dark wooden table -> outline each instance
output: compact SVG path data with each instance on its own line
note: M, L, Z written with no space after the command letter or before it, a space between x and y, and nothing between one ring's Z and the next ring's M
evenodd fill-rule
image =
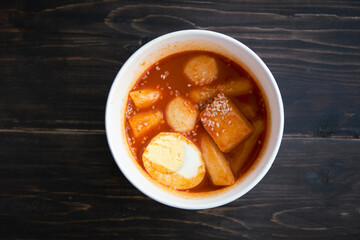
M0 2L0 239L327 239L360 239L360 1L199 1L76 1L66 0L42 1L10 0ZM257 186L242 198L220 208L198 211L189 211L167 207L148 198L131 185L118 169L109 151L104 128L104 112L108 92L115 76L128 57L144 44L162 34L181 29L206 29L224 33L241 41L254 50L266 63L276 78L283 97L285 110L285 131L280 151L271 170Z

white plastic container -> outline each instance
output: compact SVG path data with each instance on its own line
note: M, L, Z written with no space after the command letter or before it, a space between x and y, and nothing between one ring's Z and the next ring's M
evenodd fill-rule
M108 96L105 119L107 139L114 158L121 171L134 186L151 198L164 204L174 207L186 209L206 209L224 205L242 196L250 190L263 178L270 168L277 154L282 139L284 122L284 113L282 99L276 82L270 71L261 59L245 45L230 37L216 32L201 30L185 30L167 34L157 38L148 43L135 52L126 62L120 70L114 81ZM196 195L179 194L174 190L163 187L148 176L145 171L141 168L132 155L126 139L125 126L125 112L128 94L140 76L146 69L159 60L174 53L188 50L206 50L215 52L225 56L240 64L254 77L266 98L270 112L270 124L268 128L267 142L253 167L249 169L245 177L232 186L228 187L224 190L210 194Z

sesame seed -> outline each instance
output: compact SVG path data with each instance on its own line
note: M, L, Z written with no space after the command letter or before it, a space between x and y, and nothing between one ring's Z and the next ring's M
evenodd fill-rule
M164 79L170 74L168 73L170 72L166 71L164 73L159 76L163 79Z

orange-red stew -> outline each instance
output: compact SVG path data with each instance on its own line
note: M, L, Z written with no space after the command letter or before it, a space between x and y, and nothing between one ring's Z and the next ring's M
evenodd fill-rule
M149 89L156 89L161 91L161 98L150 106L144 109L137 109L132 101L129 97L128 99L125 117L126 134L128 139L128 143L136 160L144 168L142 162L142 154L145 148L152 138L161 132L174 132L165 121L158 127L147 134L143 136L136 138L129 124L128 119L134 115L154 109L164 112L168 102L177 96L182 96L188 98L191 91L199 88L187 80L183 70L186 63L192 58L197 55L204 54L210 56L215 59L218 67L218 77L216 81L207 86L210 87L217 86L225 83L231 79L246 78L250 80L252 87L252 91L248 94L229 97L243 113L251 112L246 115L251 123L258 121L265 123L260 133L256 139L256 143L253 149L246 149L249 153L244 161L236 164L237 158L246 147L247 139L228 153L223 153L228 160L234 175L235 179L239 179L250 167L259 154L265 140L267 129L267 111L262 94L252 77L246 70L236 63L223 56L211 52L199 51L187 51L168 56L158 62L147 69L137 81L132 90ZM201 121L198 119L195 129L189 132L182 134L192 141L200 148L201 137L206 133ZM223 186L214 186L207 175L201 184L194 188L189 190L183 190L190 192L206 192L222 188ZM211 99L206 101L194 104L200 112L213 100Z

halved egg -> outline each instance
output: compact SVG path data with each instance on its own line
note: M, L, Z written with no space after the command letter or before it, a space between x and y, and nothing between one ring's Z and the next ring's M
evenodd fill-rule
M192 188L201 183L205 176L206 171L204 162L201 153L194 143L179 133L169 132L161 132L152 139L143 152L142 159L144 166L149 175L162 184L171 188L183 190Z

